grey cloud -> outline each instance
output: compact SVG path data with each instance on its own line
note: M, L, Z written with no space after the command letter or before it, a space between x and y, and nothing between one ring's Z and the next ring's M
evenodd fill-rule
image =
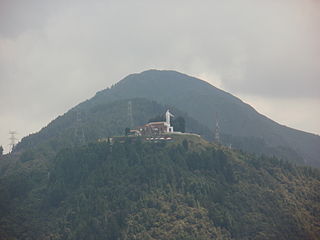
M31 29L36 29L44 27L47 23L47 18L57 10L61 6L62 0L57 0L53 1L45 0L40 1L38 0L27 0L29 1L21 0L1 0L0 5L0 37L16 37L23 32Z
M251 0L237 1L147 1L78 1L2 0L0 10L0 95L2 114L22 118L21 111L40 117L38 126L64 112L77 103L90 97L97 91L109 86L128 74L152 68L163 69L172 69L198 76L217 76L224 89L238 95L257 95L269 98L273 96L285 98L319 98L320 56L320 2L310 0L258 1ZM0 124L12 128L8 122L0 120ZM33 121L32 115L25 121ZM206 79L211 83L217 79Z

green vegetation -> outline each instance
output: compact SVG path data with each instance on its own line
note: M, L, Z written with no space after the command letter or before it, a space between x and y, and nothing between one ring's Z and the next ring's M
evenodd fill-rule
M176 118L174 118L172 123L174 131L180 132L184 133L186 129L186 125L185 120L183 117L179 116Z
M294 166L293 162L319 166L319 136L304 133L281 126L262 116L236 98L201 81L172 71L148 71L141 74L129 76L112 88L100 92L93 98L79 105L53 121L39 132L24 138L10 154L2 155L0 163L0 240L27 239L56 240L105 239L109 240L142 239L147 240L164 239L168 240L211 239L320 239L320 174L318 169ZM132 118L134 126L141 126L149 120L163 119L161 114L169 108L175 116L173 123L174 130L198 134L169 134L174 140L169 141L149 142L138 137L128 136L131 124L128 114L128 101L132 103ZM221 130L221 141L227 146L232 143L232 149L206 142L213 137L212 131L215 113L219 114ZM258 154L252 156L242 151Z
M297 167L287 162L274 158L256 157L209 144L196 136L186 136L182 135L172 142L150 143L127 137L125 143L115 142L92 143L85 146L62 149L49 164L50 173L40 165L36 159L20 163L19 172L3 175L0 180L0 236L4 239L108 239L264 239L318 239L320 235L320 213L319 198L320 175L318 170L304 167Z
M148 122L148 123L153 122L159 122L166 121L165 116L164 114L159 114L161 115L158 115L149 119Z
M128 135L130 132L130 128L126 127L125 130L125 136L129 136Z

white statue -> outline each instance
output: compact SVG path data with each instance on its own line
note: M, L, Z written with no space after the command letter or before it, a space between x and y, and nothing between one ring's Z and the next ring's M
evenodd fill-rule
M168 111L170 110L167 110L166 113L166 119L167 129L168 127L167 132L173 132L173 127L171 127L170 118L170 117L174 117L175 116Z

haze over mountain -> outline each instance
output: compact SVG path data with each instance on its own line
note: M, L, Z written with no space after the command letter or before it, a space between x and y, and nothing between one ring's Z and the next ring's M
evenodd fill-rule
M55 139L58 145L59 140L63 139L67 136L74 139L74 129L80 124L85 128L88 141L116 134L122 134L124 128L129 126L126 101L130 99L146 99L141 104L133 102L134 125L140 125L156 115L164 111L165 106L173 108L182 115L188 117L187 128L199 133L209 140L212 140L213 133L217 119L220 126L221 141L225 144L250 152L283 158L296 163L314 166L320 166L320 136L293 129L283 126L260 114L249 105L228 93L217 88L202 80L174 71L149 70L141 73L129 75L115 85L99 92L91 99L80 104L62 116L58 118L38 133L23 139L16 149L29 145L33 147L36 142L41 143L45 139ZM81 123L77 122L76 111L81 111ZM140 106L146 106L151 104L156 106L144 109ZM107 125L107 119L112 119L112 124ZM120 99L122 103L118 106ZM102 112L95 110L99 108ZM154 103L147 103L154 100Z
M221 133L235 137L247 137L262 140L267 147L273 147L287 148L292 150L300 157L300 161L306 164L316 166L320 166L320 137L314 134L308 133L283 126L260 114L251 107L232 95L214 87L207 82L173 71L166 71L150 70L137 74L133 74L128 76L111 88L98 92L95 97L79 105L80 108L121 99L127 99L141 97L157 101L162 104L173 106L187 113L212 131L218 118L221 130Z

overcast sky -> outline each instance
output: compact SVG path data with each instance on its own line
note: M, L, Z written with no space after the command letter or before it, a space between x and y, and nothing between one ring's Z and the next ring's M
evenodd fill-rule
M150 69L171 69L201 78L222 89L235 95L254 107L261 113L285 125L302 130L319 134L320 128L320 0L227 0L194 1L166 0L158 1L148 0L124 1L34 0L0 0L0 144L8 149L9 130L17 130L19 140L24 136L38 131L52 120L80 102L91 97L97 92L113 84L129 74Z

